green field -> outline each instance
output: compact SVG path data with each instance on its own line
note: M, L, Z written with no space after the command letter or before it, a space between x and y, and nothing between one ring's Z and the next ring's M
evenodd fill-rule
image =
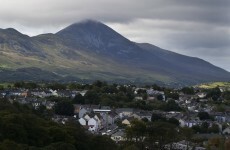
M6 88L13 85L12 83L0 83L0 86L4 87L5 88Z
M213 82L211 83L206 83L198 85L198 87L208 89L217 87L221 87L230 88L230 82Z

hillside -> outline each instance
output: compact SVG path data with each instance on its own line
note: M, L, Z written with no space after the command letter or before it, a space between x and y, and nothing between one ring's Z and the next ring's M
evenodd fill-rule
M207 83L198 85L196 86L200 88L209 89L219 87L225 88L226 89L230 89L230 82L210 82L212 83Z
M136 43L129 40L118 33L109 27L97 21L89 20L73 24L54 34L44 34L32 37L22 34L14 29L0 29L0 81L25 80L53 80L57 81L62 80L97 80L95 79L117 82L153 83L153 82L169 84L195 84L203 82L218 81L230 81L230 73L201 59L182 55L168 51L147 43Z

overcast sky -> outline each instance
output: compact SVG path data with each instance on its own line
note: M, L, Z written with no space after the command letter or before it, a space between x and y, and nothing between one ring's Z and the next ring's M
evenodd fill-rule
M0 0L0 28L7 28L12 27L23 33L31 36L49 32L54 33L70 24L87 19L91 19L103 22L115 30L129 39L136 42L147 42L168 50L187 55L202 58L218 66L230 71L230 0Z

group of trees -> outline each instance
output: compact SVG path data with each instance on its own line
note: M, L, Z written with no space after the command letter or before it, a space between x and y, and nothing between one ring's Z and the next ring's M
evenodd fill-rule
M166 119L162 116L158 116L158 120L155 114L152 115L152 121L140 121L136 120L132 121L132 125L127 128L126 132L128 140L120 146L115 144L110 138L106 136L94 135L86 133L84 129L78 124L77 120L71 120L64 125L55 123L49 119L42 117L41 112L37 110L31 109L30 105L23 105L16 103L11 104L6 100L0 99L0 149L4 150L9 149L26 150L24 149L33 150L45 150L64 149L69 150L82 149L80 150L89 149L101 150L106 149L125 149L129 147L138 147L138 149L143 149L144 147L155 148L162 148L166 144L180 137L179 135L178 126L179 124L177 120L170 119ZM71 101L63 101L61 99L55 107L65 106L65 108L70 107ZM59 108L59 110L65 109L63 108Z
M185 87L180 90L185 94L191 95L195 94L195 92L193 87Z
M212 124L210 127L209 123L205 122L204 122L200 125L195 125L191 128L193 129L195 133L219 133L219 126L216 124Z
M125 146L132 147L132 149L164 149L165 145L170 144L167 146L171 147L173 142L176 142L182 140L186 140L187 144L188 145L189 145L189 141L201 143L201 141L193 136L196 133L219 133L219 125L215 124L210 125L209 123L205 122L204 122L200 125L196 125L191 128L185 127L181 127L179 126L179 122L178 120L174 118L170 118L168 119L161 115L162 114L153 113L152 116L151 121L148 121L144 119L140 120L135 120L131 121L131 125L126 127L127 142L124 142Z
M179 126L179 124L180 124L178 120L174 118L170 118L168 119L162 115L161 114L153 113L152 112L151 121L152 122L165 122L173 124L177 126Z
M222 95L223 95L223 97L225 100L230 101L230 91L224 91Z
M121 85L119 86L115 84L111 85L106 84L108 83L97 81L95 83L88 87L88 92L84 95L86 96L81 96L80 94L76 95L76 97L71 101L75 104L94 104L98 105L98 104L111 106L114 107L129 107L141 109L145 110L149 110L158 109L166 111L181 111L182 109L176 104L174 100L171 100L167 102L161 101L163 100L159 98L159 100L154 102L146 101L147 97L147 95L146 90L138 89L137 94L143 97L143 100L134 101L134 96L135 98L134 91L134 87L130 86L125 86ZM178 99L180 95L173 93L169 94L171 90L165 88L160 90L166 90L168 94L167 95L169 98ZM155 85L154 87L158 89L160 88ZM161 95L157 96L160 97Z
M11 104L6 100L0 99L0 149L3 150L59 150L57 149L74 150L79 149L83 150L96 149L98 150L117 149L117 145L108 137L105 136L93 135L86 133L84 129L80 126L76 120L70 121L64 125L58 124L50 120L45 119L39 115L37 111L30 108L29 106L16 103Z
M200 112L196 115L198 116L200 120L213 120L213 117L208 114L210 113L204 112Z
M75 90L88 90L84 97L78 93L74 99L70 100L72 104L84 104L107 105L113 107L131 107L140 109L147 110L159 109L165 111L181 111L182 109L173 101L179 99L179 94L173 91L169 88L161 87L155 84L151 86L147 86L147 88L152 88L155 90L164 91L166 98L173 99L167 102L162 101L163 97L161 94L157 96L158 101L151 102L146 100L147 96L146 90L139 89L137 95L144 97L143 100L134 101L135 94L134 93L135 85L126 86L122 85L112 84L107 84L106 82L98 81L93 82L95 83L89 84L67 83L66 84L58 83L45 83L41 84L32 82L16 82L11 86L14 88L24 88L28 89L41 88L49 88L55 90L68 90L66 89Z
M70 101L66 100L62 100L60 101L59 101L55 104L54 109L55 114L60 115L69 116L73 116L74 112L74 107L72 103Z
M50 97L46 100L54 101L57 103L56 104L54 108L56 114L63 115L72 115L73 113L73 104L83 104L96 105L109 106L113 108L124 107L128 107L140 109L145 110L151 110L156 109L166 111L182 111L182 110L179 106L174 100L164 101L160 100L156 100L152 102L151 101L141 100L135 101L134 99L135 95L134 92L134 88L131 86L125 86L121 85L119 86L115 84L109 85L107 83L99 81L97 81L91 85L85 85L71 84L72 89L77 87L82 89L80 90L86 89L88 90L84 96L80 95L82 94L77 94L73 99L67 98ZM147 95L145 90L140 89L139 91L138 89L138 94L143 95L141 94ZM65 109L65 108L69 108L70 109ZM156 84L154 87L156 88Z
M131 125L126 128L127 141L125 144L127 145L132 145L138 149L164 149L166 144L169 144L180 140L183 139L191 140L193 134L193 130L189 128L179 128L177 125L164 121L160 120L152 122L146 122L139 120L135 120L131 121Z
M211 138L208 140L207 149L208 150L229 150L230 148L230 140L228 139L223 138L223 137L218 136L216 137Z
M221 92L219 88L217 86L216 88L210 89L207 91L207 95L206 96L207 98L211 98L212 100L216 101L220 98L221 94Z

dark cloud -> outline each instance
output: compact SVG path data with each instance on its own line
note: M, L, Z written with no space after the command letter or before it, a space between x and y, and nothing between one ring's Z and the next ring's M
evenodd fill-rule
M24 33L32 35L48 32L55 32L72 23L87 19L93 19L104 22L128 38L137 42L148 42L173 51L206 59L230 71L230 55L226 56L230 48L230 0L142 0L116 0L112 1L104 0L83 0L22 0L18 1L12 0L0 0L0 28L13 27Z
M32 24L38 26L46 24L51 24L70 23L81 20L86 18L90 18L97 19L102 21L111 22L123 22L130 21L143 18L150 19L160 19L188 21L198 21L214 23L221 24L229 23L229 8L230 4L229 0L191 0L145 0L142 1L138 0L125 0L127 1L119 0L113 1L103 0L99 0L95 1L91 0L83 0L85 1L77 0L38 0L40 1L32 0L22 0L18 1L8 0L1 0L0 13L2 18L7 21L11 21L15 20L26 24Z

